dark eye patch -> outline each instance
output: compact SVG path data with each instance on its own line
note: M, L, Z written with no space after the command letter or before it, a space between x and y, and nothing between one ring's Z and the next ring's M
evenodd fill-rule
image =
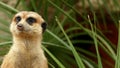
M30 25L31 25L36 22L36 19L32 17L30 17L26 19L26 22Z
M15 20L17 23L21 21L21 17L19 16L18 15L15 19Z

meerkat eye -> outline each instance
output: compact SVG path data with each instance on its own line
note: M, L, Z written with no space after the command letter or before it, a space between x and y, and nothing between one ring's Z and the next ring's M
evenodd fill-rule
M21 17L19 16L18 15L15 19L15 20L18 24L19 21L21 21Z
M28 24L33 25L31 24L36 22L36 19L32 17L28 17L30 18L26 18L28 19L26 20Z

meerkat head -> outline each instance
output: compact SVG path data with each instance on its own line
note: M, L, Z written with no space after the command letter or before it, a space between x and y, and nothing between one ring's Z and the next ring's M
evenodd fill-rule
M33 35L40 35L44 32L46 28L46 24L43 18L38 14L34 12L24 11L22 11L18 13L13 17L10 27L10 32L11 30L12 34L19 35L28 35L26 36Z

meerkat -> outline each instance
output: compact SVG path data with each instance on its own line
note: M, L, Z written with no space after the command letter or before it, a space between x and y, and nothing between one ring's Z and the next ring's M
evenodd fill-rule
M42 35L44 31L46 28L46 24L43 18L38 14L34 12L30 11L22 11L18 13L13 17L12 22L10 26L10 30L12 34L13 38L13 44L11 48L10 49L10 50L7 55L6 54L3 60L3 64L2 62L1 68L48 68L47 60L41 47Z

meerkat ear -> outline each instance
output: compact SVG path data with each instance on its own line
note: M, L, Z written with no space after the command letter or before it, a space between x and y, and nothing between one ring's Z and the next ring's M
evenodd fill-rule
M46 22L43 22L41 25L43 32L46 30L47 24Z

